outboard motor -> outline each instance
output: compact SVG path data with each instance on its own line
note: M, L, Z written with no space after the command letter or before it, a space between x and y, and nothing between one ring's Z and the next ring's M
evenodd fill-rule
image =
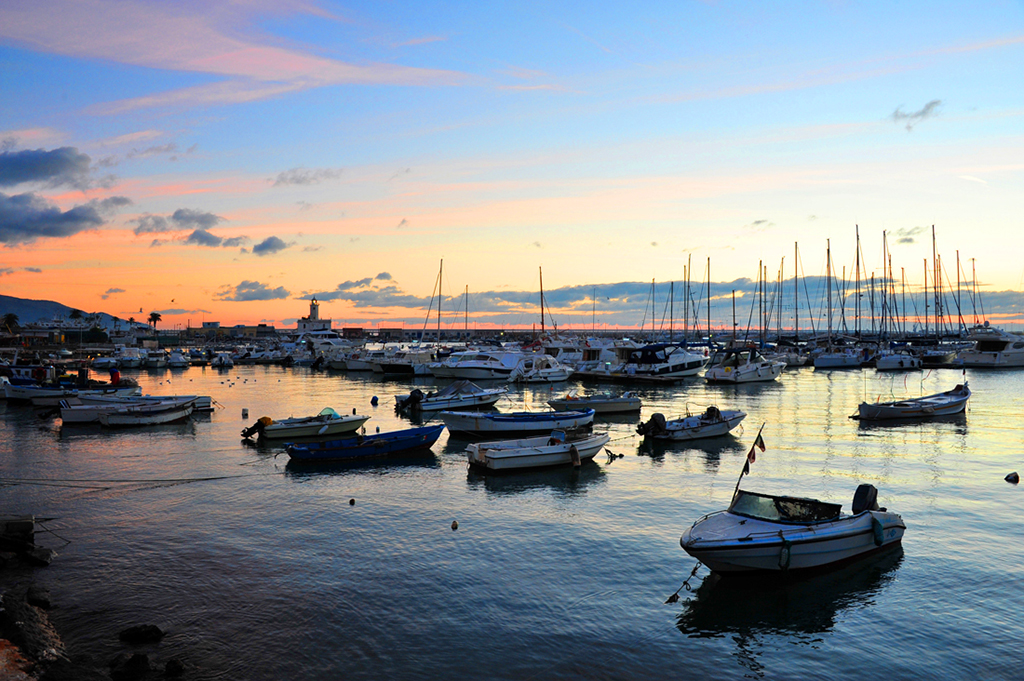
M639 435L644 436L648 434L656 434L667 430L666 424L666 420L663 414L654 412L648 422L638 424L636 431Z
M321 369L325 362L325 358L322 354L314 360L310 366L311 370L317 370Z
M405 411L407 409L412 409L421 402L424 396L423 392L417 388L412 390L408 397L396 406L396 411L401 412Z
M265 416L259 419L251 426L245 429L241 433L242 437L248 439L254 434L258 437L262 436L266 426L273 423L273 419L269 417Z
M864 511L871 511L880 510L877 501L877 490L873 485L867 484L860 484L856 490L852 504L852 514L856 515Z

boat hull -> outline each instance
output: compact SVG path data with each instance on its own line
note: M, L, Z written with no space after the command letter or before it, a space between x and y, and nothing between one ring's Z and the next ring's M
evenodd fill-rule
M496 414L481 412L464 412L442 411L438 413L450 431L482 437L501 437L509 434L513 435L549 432L556 429L567 430L590 426L593 422L594 410L590 409L584 411L535 413L526 412L503 414Z
M194 410L193 404L190 403L184 406L161 409L159 406L149 406L138 408L124 408L114 412L101 414L97 417L101 425L107 427L124 427L158 425L167 424L188 419Z
M767 573L818 569L847 562L900 544L905 530L905 525L898 514L882 511L865 511L857 515L840 518L833 521L805 524L781 523L741 517L725 511L699 520L681 536L680 543L686 552L714 571L720 573ZM738 518L746 521L741 534L737 535Z
M858 408L858 419L865 420L919 419L958 414L964 411L971 395L972 394L966 384L948 392L912 399L882 403L861 403Z
M727 384L734 384L764 382L774 381L782 374L786 363L763 362L756 365L748 365L737 367L712 367L707 370L704 377L708 383Z
M602 414L625 413L639 411L641 407L640 397L628 397L590 398L561 398L548 401L548 405L557 411L565 411L585 409L593 409L595 413Z
M472 467L491 471L506 471L579 464L584 461L592 460L610 440L610 436L603 432L581 440L550 444L549 436L488 443L472 443L467 448L468 462ZM574 446L576 450L575 460L571 450Z
M392 432L375 434L309 444L286 444L286 450L292 463L318 463L377 458L399 453L429 449L437 440L444 429L443 424Z
M261 437L271 440L278 440L292 438L320 437L353 433L368 420L369 416L359 416L353 415L330 420L306 419L300 419L301 423L276 422L264 428Z

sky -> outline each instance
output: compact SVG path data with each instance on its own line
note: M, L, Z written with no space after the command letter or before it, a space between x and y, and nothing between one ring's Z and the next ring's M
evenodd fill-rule
M336 326L424 326L439 277L445 326L538 325L541 275L551 320L561 327L620 328L680 317L686 278L692 302L706 297L710 277L713 324L726 322L734 289L749 313L760 270L769 283L792 279L797 256L800 274L815 284L805 297L820 304L828 251L839 278L892 276L890 294L901 288L924 305L925 267L932 287L932 225L947 292L961 278L994 322L1024 323L1019 293L1024 287L1024 2L754 2L544 3L322 2L298 0L183 1L5 0L0 10L0 293L141 320L156 310L163 328L218 322L293 326L315 296ZM779 300L785 324L795 305Z

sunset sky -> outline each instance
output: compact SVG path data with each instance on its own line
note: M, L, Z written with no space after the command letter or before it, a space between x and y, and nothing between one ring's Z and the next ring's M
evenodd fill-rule
M287 0L185 1L5 0L0 9L0 293L141 319L157 310L165 328L209 321L293 325L314 294L337 325L422 324L443 259L444 312L454 315L469 291L470 325L536 323L540 272L558 325L637 325L663 313L670 281L681 281L692 257L691 280L700 287L710 257L716 316L725 315L727 291L749 292L762 260L770 281L793 276L794 243L799 243L802 275L821 278L829 239L836 268L852 277L858 225L866 277L882 275L885 231L895 276L919 290L932 249L931 226L949 283L977 271L978 287L993 320L1018 319L1024 271L1024 2L602 3L346 3ZM658 284L654 314L648 301L652 279Z

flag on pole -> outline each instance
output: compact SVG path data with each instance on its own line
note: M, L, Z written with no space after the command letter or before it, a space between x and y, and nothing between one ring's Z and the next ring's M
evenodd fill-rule
M766 447L762 437L759 433L755 440L754 445L758 447L762 452L766 452Z

